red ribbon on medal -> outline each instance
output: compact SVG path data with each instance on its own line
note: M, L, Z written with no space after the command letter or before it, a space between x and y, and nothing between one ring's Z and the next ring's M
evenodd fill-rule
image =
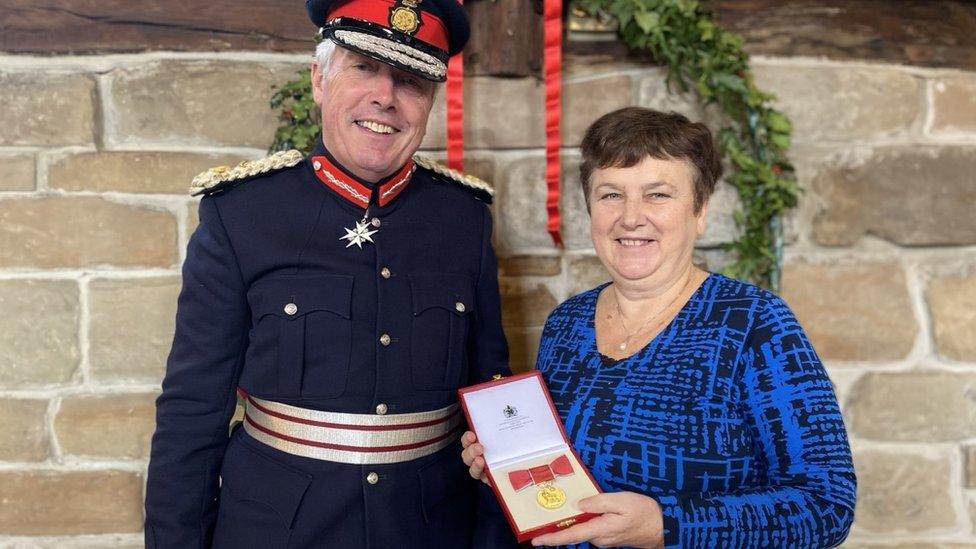
M458 171L463 171L463 87L463 53L459 53L449 60L445 96L446 100L447 150L447 163L449 167Z
M559 199L560 195L560 148L561 144L560 127L561 95L561 52L562 30L562 0L544 0L543 14L544 20L544 72L545 94L546 156L545 178L547 185L546 206L548 218L547 229L556 247L563 247L560 229Z
M512 471L508 473L510 482L513 488L518 492L528 486L554 480L557 477L566 476L570 476L574 474L573 468L566 455L562 455L554 460L550 463L526 469Z

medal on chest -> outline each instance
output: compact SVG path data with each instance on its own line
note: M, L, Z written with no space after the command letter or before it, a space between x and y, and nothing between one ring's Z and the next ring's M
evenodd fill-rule
M371 230L375 225L367 221L369 212L367 209L362 219L357 221L354 228L342 227L346 234L338 239L343 240L348 240L347 248L355 245L362 249L364 242L375 244L371 237L379 231L375 228Z

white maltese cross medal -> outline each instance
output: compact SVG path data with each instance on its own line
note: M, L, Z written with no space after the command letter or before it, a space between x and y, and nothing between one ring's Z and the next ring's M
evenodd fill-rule
M355 229L343 228L346 232L345 236L340 237L340 240L348 240L347 248L355 245L362 249L363 242L375 243L372 239L372 235L378 232L378 230L369 230L370 225L364 219L356 222Z

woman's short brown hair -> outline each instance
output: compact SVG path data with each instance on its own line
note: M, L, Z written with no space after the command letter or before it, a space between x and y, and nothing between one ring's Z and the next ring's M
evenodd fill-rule
M716 149L710 130L702 123L693 123L686 117L675 112L665 113L642 107L626 107L604 115L595 121L587 130L581 144L583 162L580 166L580 176L587 207L589 206L590 177L595 169L618 168L628 168L638 164L648 157L664 160L675 159L687 160L695 168L694 187L694 207L697 214L714 191L716 183L722 173L721 157Z

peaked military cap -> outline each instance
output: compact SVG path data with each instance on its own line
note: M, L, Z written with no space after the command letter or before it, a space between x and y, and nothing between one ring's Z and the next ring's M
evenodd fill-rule
M446 81L448 59L462 50L470 35L469 22L464 8L455 0L306 0L306 9L313 23L320 27L322 35L343 47L429 80Z

